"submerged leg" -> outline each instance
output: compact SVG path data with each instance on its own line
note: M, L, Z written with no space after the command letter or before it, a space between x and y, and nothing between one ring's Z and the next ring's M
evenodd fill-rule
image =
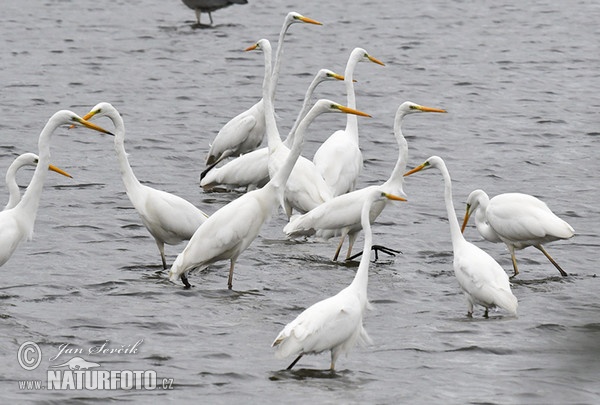
M208 13L210 21L210 25L213 25L213 21L211 12L209 11Z
M568 275L548 253L542 245L535 245L535 247L543 253L550 261L559 271L563 277L569 276Z
M303 353L302 353L285 369L287 370L291 370L296 363L300 360L303 355Z
M486 307L485 309L484 318L487 318L485 319L489 318L488 308Z
M167 269L167 265L165 256L164 251L164 243L159 241L160 240L155 239L155 240L161 256L163 268L165 270Z
M342 246L345 239L346 233L342 234L341 238L335 253L333 259L333 261L337 261Z
M197 17L197 22L198 26L202 25L200 23L200 13L201 15L200 9L195 9L196 19Z
M228 289L232 290L232 283L234 267L235 263L235 259L231 259L229 274L228 279Z
M180 278L186 289L188 289L192 287L188 280L184 272L183 274L181 274Z
M509 245L509 249L511 254L511 259L513 264L514 274L509 278L513 278L515 277L519 274L519 270L518 269L514 247L510 246Z

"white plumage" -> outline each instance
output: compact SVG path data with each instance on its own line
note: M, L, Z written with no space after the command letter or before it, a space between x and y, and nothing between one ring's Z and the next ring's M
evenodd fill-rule
M125 135L125 129L123 120L116 108L109 103L103 102L96 105L84 118L88 119L105 116L111 119L115 127L115 134L114 147L117 157L122 178L126 192L132 204L140 216L145 227L153 237L160 252L163 268L167 270L167 265L164 250L164 244L174 245L191 238L198 227L207 219L208 215L186 200L176 195L141 184L135 175L129 163L124 145Z
M462 227L463 233L471 215L475 212L475 220L477 229L483 238L491 242L504 242L511 253L514 272L512 277L516 276L519 272L516 260L515 251L531 246L535 247L543 253L560 272L563 277L568 275L548 253L543 246L543 244L562 239L568 239L574 236L574 229L565 221L556 216L544 202L531 195L519 193L506 193L497 195L490 200L487 194L482 189L472 191L467 200L467 208Z
M334 370L337 359L342 353L346 353L357 343L367 343L371 341L363 325L363 320L368 304L367 294L368 276L372 238L369 215L372 203L385 199L404 200L403 198L384 193L374 188L368 194L363 202L361 213L361 221L365 232L364 253L355 276L351 284L334 296L318 302L309 307L283 328L271 345L276 348L275 356L279 358L283 358L293 355L298 356L287 369L291 369L304 354L316 354L329 350L331 354L330 370Z
M485 316L488 317L488 309L496 307L502 308L513 315L517 314L518 301L511 290L508 276L502 268L491 256L475 245L465 240L462 234L454 208L452 197L452 180L444 162L439 156L432 156L422 164L407 172L405 176L409 175L424 169L433 168L439 169L443 176L445 188L445 200L454 255L453 267L456 278L468 301L468 315L472 316L474 304L485 307Z

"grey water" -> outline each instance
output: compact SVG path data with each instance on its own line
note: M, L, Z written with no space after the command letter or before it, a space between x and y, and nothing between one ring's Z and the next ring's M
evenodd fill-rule
M388 206L373 226L375 242L402 251L394 257L383 255L370 266L369 297L373 307L364 322L374 344L357 348L338 360L336 372L328 372L329 355L305 356L292 371L284 371L291 359L277 360L270 345L281 328L310 304L335 294L350 282L358 265L330 261L338 240L287 241L281 231L287 220L279 209L237 263L232 292L226 286L229 263L222 262L190 275L190 291L168 281L155 245L125 194L110 137L82 129L57 131L52 139L52 162L72 174L74 179L48 174L32 241L24 242L0 271L0 395L3 403L160 402L185 403L297 403L592 404L600 402L600 315L598 267L600 108L600 3L591 1L409 1L273 2L258 0L214 12L214 27L193 29L194 13L178 1L4 0L0 6L0 109L0 174L19 153L37 151L37 136L52 113L66 107L82 115L98 102L109 101L123 114L131 165L141 182L188 199L209 214L240 195L241 191L206 193L198 185L209 144L226 121L260 99L263 70L263 54L242 50L263 37L275 43L285 15L292 10L322 22L322 26L295 24L289 30L276 102L279 129L287 134L312 76L322 67L342 73L352 48L361 46L387 66L360 63L355 70L357 107L374 117L359 119L360 142L366 163L357 187L383 183L388 177L398 156L392 128L395 110L405 100L448 110L448 114L425 114L408 117L403 128L409 144L409 168L435 154L444 158L452 176L456 213L462 220L467 194L480 187L492 195L514 191L535 195L577 230L574 238L549 244L546 248L570 275L564 279L539 251L530 248L517 252L521 273L511 284L519 303L518 318L499 311L484 319L481 307L468 319L466 302L453 275L451 244L440 173L428 170L405 179L408 202ZM47 381L47 372L77 356L100 365L101 370L154 370L160 384L157 390L54 390L20 386L21 381ZM312 125L303 154L310 158L326 136L345 125L344 115L320 116ZM464 234L512 273L511 257L503 245L485 242L471 224ZM343 83L322 83L316 96L346 103ZM38 367L27 371L17 360L34 354L19 349L27 342L36 343L42 352ZM169 264L186 245L166 246ZM25 188L33 171L25 169L18 182ZM98 123L110 129L110 121L99 118Z

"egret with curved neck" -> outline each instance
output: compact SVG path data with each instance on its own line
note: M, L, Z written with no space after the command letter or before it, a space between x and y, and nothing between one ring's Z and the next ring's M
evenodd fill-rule
M84 118L88 119L105 116L111 120L115 128L115 135L114 146L123 183L127 194L132 204L140 216L145 227L154 238L159 251L164 269L168 269L164 250L164 244L174 245L191 238L195 231L209 216L186 200L178 196L141 184L135 175L128 159L124 144L125 138L125 127L123 119L117 109L109 103L103 102L96 105Z
M100 132L112 134L108 131L87 121L70 111L62 110L55 113L47 122L39 136L38 143L38 163L28 187L19 203L12 208L0 212L0 266L7 262L23 239L32 239L35 221L45 180L47 175L51 157L50 148L50 142L53 134L61 125L81 125Z
M7 188L9 192L9 199L3 210L10 209L14 207L20 202L21 198L19 187L16 181L16 174L22 167L29 166L36 167L40 158L35 153L24 153L17 157L9 167L7 170L5 178ZM72 178L71 175L59 168L53 165L49 165L48 169L70 178Z
M484 317L488 317L488 310L495 307L499 307L514 315L517 314L518 301L511 291L509 279L502 267L487 253L464 238L455 212L452 197L452 181L448 170L443 160L437 156L432 156L422 164L407 172L405 177L425 169L436 168L441 172L444 180L444 197L450 229L454 258L453 265L456 278L468 301L468 316L472 316L474 305L482 305L485 309Z
M568 239L574 236L574 229L566 222L553 213L546 203L531 195L520 193L506 193L497 195L490 200L488 195L482 190L474 190L467 198L467 207L461 230L463 233L471 215L475 213L476 228L484 239L495 243L504 242L510 252L514 271L511 277L515 277L519 272L516 259L515 250L523 249L529 246L533 246L542 252L560 273L564 277L568 275L546 250L543 244L562 239Z
M359 175L363 166L363 158L359 143L358 121L356 117L348 115L345 129L334 132L318 149L313 157L313 161L319 172L332 191L334 197L354 190ZM356 108L356 102L353 79L354 70L357 64L362 61L369 61L384 66L384 63L370 55L363 48L355 48L348 59L344 75L347 95L347 107Z
M385 193L375 189L370 189L366 196L361 209L361 221L365 234L364 249L365 253L361 259L358 269L351 284L342 290L336 295L316 303L305 310L294 320L286 325L271 345L276 348L275 356L279 358L284 358L291 355L297 356L287 369L290 370L300 359L304 354L316 354L329 350L331 354L330 370L334 370L336 362L340 354L348 352L357 342L364 343L371 341L363 325L363 319L368 306L367 290L372 238L370 215L371 207L374 202L388 199L405 201L404 198Z

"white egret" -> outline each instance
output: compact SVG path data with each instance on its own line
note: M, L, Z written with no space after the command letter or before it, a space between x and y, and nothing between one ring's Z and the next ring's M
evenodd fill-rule
M223 126L211 144L206 161L207 168L201 173L200 180L214 167L221 161L226 158L232 156L238 156L256 149L262 143L265 132L264 105L264 100L262 99L249 109L236 116ZM318 25L323 25L319 22L295 12L290 12L286 16L280 32L275 64L272 74L271 93L273 98L274 97L281 64L284 39L288 29L293 23L306 23Z
M361 211L361 220L364 231L364 253L352 283L337 294L314 304L305 310L292 321L286 325L271 345L277 348L275 354L279 358L283 358L293 355L297 356L287 369L291 369L304 354L317 354L327 350L331 352L330 370L334 370L336 361L340 354L348 352L357 342L364 343L370 342L370 338L363 326L363 320L368 304L367 294L368 276L372 238L370 215L371 206L374 202L388 199L405 201L404 198L385 193L373 188L366 194Z
M318 100L299 125L292 149L285 163L276 175L263 187L247 193L229 203L211 215L196 231L184 250L178 255L169 273L170 280L174 282L180 277L186 287L190 287L186 274L192 269L202 269L213 263L223 260L230 260L228 288L232 289L233 274L235 263L240 254L250 245L282 197L284 187L301 152L305 131L318 115L328 112L341 112L367 116L367 114L342 106L329 100ZM263 88L263 97L265 102L266 133L277 132L270 87L271 69L270 64L266 64ZM267 40L260 40L261 48L269 48Z
M25 166L37 166L40 157L33 153L24 153L17 157L9 167L7 170L5 179L7 188L9 192L9 199L4 209L5 210L15 207L21 199L19 187L16 181L16 175L19 169ZM63 175L72 179L71 175L59 168L53 165L49 165L48 169Z
M81 125L100 132L111 134L110 132L94 124L88 122L69 110L62 110L55 113L48 121L40 134L38 142L38 152L39 156L38 163L28 187L19 203L12 208L0 212L0 266L7 262L23 239L31 240L33 234L35 221L44 184L50 163L50 140L55 130L62 125L72 124Z
M345 129L334 132L318 149L313 157L313 161L319 172L333 192L334 197L354 190L359 175L363 166L363 157L359 145L358 121L355 116L348 115ZM347 95L347 106L351 108L357 108L353 80L353 75L356 65L361 61L369 61L384 66L384 63L370 55L363 48L355 48L348 59L344 75Z
M549 254L543 246L543 244L562 239L567 239L574 236L574 229L565 221L556 216L544 202L531 195L519 193L508 193L500 194L490 199L483 190L478 189L470 193L467 200L467 207L461 231L463 232L471 215L475 213L476 227L482 237L491 242L504 242L510 252L514 270L513 278L519 273L515 254L515 250L523 249L529 246L534 246L544 254L563 276L568 275Z
M445 203L449 222L454 256L453 265L456 278L468 301L468 316L472 316L474 304L485 307L485 317L488 317L488 308L500 307L512 314L517 315L518 300L511 291L509 277L499 264L487 253L464 238L455 212L452 197L452 181L448 170L443 160L437 156L432 156L422 164L407 172L405 177L424 169L437 168L442 173L445 187Z
M207 173L200 183L201 187L206 191L216 188L222 187L227 188L235 188L244 187L248 190L261 187L269 181L269 175L268 164L269 154L268 147L262 147L233 159L222 166L216 167ZM339 75L332 71L327 69L320 69L317 73L306 91L302 107L294 124L287 137L283 142L287 147L291 147L293 136L300 121L306 114L311 105L314 91L319 84L325 81L332 80L344 80L344 76Z
M284 227L284 231L288 237L309 236L314 234L323 239L328 239L332 237L342 235L334 256L333 261L337 260L346 235L349 235L349 244L346 259L350 259L354 242L362 228L361 221L361 209L365 199L372 188L385 192L398 195L405 195L402 188L403 182L403 174L405 170L408 154L408 146L402 132L402 124L405 117L411 114L423 112L430 112L445 113L445 110L423 106L407 101L399 106L395 115L394 124L394 133L399 149L396 164L388 180L379 186L371 186L340 195L324 203L305 214L293 217L289 223ZM371 209L371 222L375 221L387 204L385 199L374 203ZM382 247L374 246L375 250Z
M195 11L198 26L202 25L200 21L201 12L208 13L211 26L213 23L212 15L211 13L222 8L224 8L234 4L246 4L249 2L246 0L182 0L185 5L191 9Z
M129 163L124 145L125 135L125 128L123 119L117 109L108 102L100 102L83 118L88 119L105 116L111 120L115 128L114 148L117 156L122 179L127 194L132 204L140 216L144 225L155 240L161 256L163 268L168 269L164 251L164 244L174 245L191 238L195 231L206 219L208 215L186 200L176 195L152 188L142 184L136 177Z

